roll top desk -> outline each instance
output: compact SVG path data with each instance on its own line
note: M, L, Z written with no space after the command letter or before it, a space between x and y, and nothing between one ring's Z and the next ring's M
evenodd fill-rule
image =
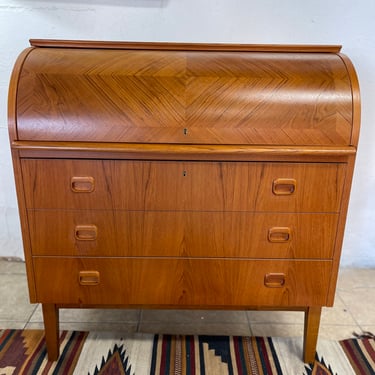
M322 306L333 304L360 123L359 87L354 69L349 59L340 53L340 46L289 46L103 42L31 40L31 47L22 52L15 64L9 90L9 129L31 303L42 303L49 359L58 358L58 308L91 307L300 310L305 312L304 361L311 362L314 358Z

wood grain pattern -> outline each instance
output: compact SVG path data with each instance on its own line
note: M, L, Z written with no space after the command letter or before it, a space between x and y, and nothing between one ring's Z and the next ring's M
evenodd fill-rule
M59 310L55 304L43 304L42 307L43 316L45 327L45 333L46 331L45 337L46 345L48 348L48 359L51 361L56 361L59 355Z
M322 310L320 306L309 306L305 312L304 333L305 340L304 341L303 356L303 360L307 363L313 363L315 359L316 348L318 337L319 327L320 323L321 311Z
M175 143L228 144L350 145L352 125L352 93L345 65L337 55L320 53L230 52L108 50L105 54L95 49L70 49L36 48L26 57L20 78L17 99L17 124L19 139L51 141L57 138L62 141L148 142Z
M151 211L71 210L67 211L51 210L29 210L28 215L30 226L30 231L33 255L76 256L115 256L162 257L209 257L232 258L292 258L331 259L336 235L338 214L304 214L233 212L201 212ZM290 229L290 241L271 242L268 238L269 229L277 227L286 227ZM80 240L75 237L76 226L96 226L97 234L95 239ZM89 231L88 236L93 234Z
M296 309L305 311L304 361L313 361L318 333L321 307L333 304L360 125L360 99L358 79L351 61L340 52L340 46L303 46L148 43L31 40L32 47L22 53L15 64L10 83L8 106L9 128L31 301L43 305L49 359L58 358L58 310L63 307L218 308Z
M360 92L359 81L354 67L352 62L347 56L343 54L338 54L343 61L347 69L349 78L350 78L353 101L352 116L353 127L351 143L353 145L358 145L360 129L361 115L361 109Z
M350 193L352 182L354 170L355 159L355 155L348 158L347 163L348 172L345 181L343 192L341 208L341 214L340 212L337 228L337 236L334 249L333 264L330 287L328 291L328 298L327 302L328 306L333 306L335 297L336 285L338 275L344 235L349 202Z
M22 160L23 179L26 186L26 200L28 208L94 209L161 210L238 211L329 212L339 212L342 190L345 177L345 164L327 163L258 163L222 162L122 161L47 160ZM298 186L294 194L287 196L278 196L272 193L273 181L279 178L294 178L297 182ZM90 176L95 179L96 189L91 193L73 193L70 188L72 176Z
M29 295L30 301L36 301L36 288L34 276L34 271L32 261L32 254L31 245L29 234L29 225L27 215L27 208L25 202L25 188L22 182L22 177L21 160L19 154L17 150L11 149L12 156L14 175L16 183L16 190L19 209L20 225L21 225L23 249L25 257L26 273L28 283Z
M44 303L98 304L163 306L196 306L213 308L257 305L270 306L286 306L325 305L326 294L331 266L331 261L245 260L199 259L179 258L181 259L95 258L34 257L34 264L38 289L38 300ZM264 284L264 275L270 272L285 273L286 279L284 288L267 288ZM99 271L101 284L93 286L80 286L78 279L79 271Z
M356 154L356 147L352 146L343 147L333 146L328 147L310 146L265 146L243 145L186 145L158 144L98 143L52 142L14 141L11 146L19 152L21 158L68 158L83 159L152 160L186 160L209 161L270 161L313 162L346 162L348 157Z
M23 66L25 60L29 53L35 48L29 47L23 51L18 57L14 65L10 79L9 89L8 96L8 126L10 139L14 140L18 139L18 134L16 118L17 116L17 101L16 101L18 89L18 85L20 76Z

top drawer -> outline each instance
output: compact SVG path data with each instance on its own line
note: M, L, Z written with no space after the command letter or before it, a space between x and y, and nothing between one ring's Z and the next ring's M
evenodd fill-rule
M88 46L84 48L34 48L27 54L18 72L18 86L10 100L15 105L14 120L17 140L111 142L220 144L302 145L350 145L353 129L353 111L352 78L348 71L345 60L339 54L331 52L283 52L281 47L278 51L261 52L247 51L206 50L204 45L194 50L179 50L171 45L164 49L148 47L144 49L99 49Z
M147 210L252 211L307 212L339 212L346 171L346 164L334 163L276 163L246 162L132 161L108 160L104 161L88 160L23 159L21 163L25 189L26 204L28 208L103 209Z

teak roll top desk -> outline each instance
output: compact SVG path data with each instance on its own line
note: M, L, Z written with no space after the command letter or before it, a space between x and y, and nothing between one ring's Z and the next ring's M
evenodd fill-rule
M358 79L350 60L340 53L340 46L300 46L140 43L31 40L31 47L22 52L14 67L9 90L9 128L31 303L42 303L49 359L58 358L58 308L101 307L300 310L305 312L304 361L311 362L314 357L322 306L333 306L334 296L360 125L360 105Z

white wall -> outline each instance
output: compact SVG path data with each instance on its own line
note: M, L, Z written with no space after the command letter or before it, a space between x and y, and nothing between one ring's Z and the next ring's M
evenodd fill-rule
M375 104L375 0L316 0L312 1L290 0L135 0L64 0L58 1L0 0L0 256L22 256L19 224L8 142L6 104L9 78L13 64L18 54L28 45L28 38L86 39L103 40L211 42L311 44L343 44L343 50L352 60L359 76L362 95L362 123L361 136L342 259L342 266L356 266L375 267L375 230L372 225L375 221Z

